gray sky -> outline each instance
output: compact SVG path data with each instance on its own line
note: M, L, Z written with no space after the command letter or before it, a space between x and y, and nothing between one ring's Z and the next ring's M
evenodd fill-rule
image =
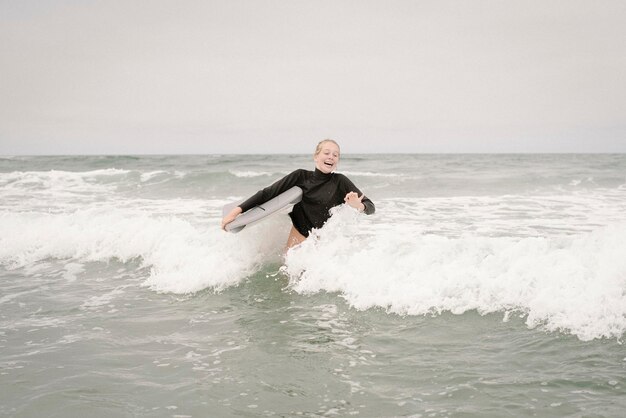
M261 0L185 1L0 0L0 154L255 153L310 153L318 140L329 137L339 140L343 152L626 152L626 0L424 1L416 0L342 1Z

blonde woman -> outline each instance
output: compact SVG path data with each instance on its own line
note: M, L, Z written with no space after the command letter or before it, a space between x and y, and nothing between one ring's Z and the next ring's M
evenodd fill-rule
M232 210L222 219L222 229L242 213L275 197L294 186L300 187L303 191L302 201L296 204L290 214L292 226L287 243L288 248L303 242L313 228L321 228L331 215L329 211L332 207L345 203L358 210L367 214L375 213L375 205L344 175L335 173L340 157L340 147L334 140L326 139L317 144L314 156L315 167L314 171L299 169L261 190Z

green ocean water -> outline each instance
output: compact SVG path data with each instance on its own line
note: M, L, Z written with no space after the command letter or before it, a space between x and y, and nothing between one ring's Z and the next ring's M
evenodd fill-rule
M285 256L282 252L288 221L284 214L235 235L223 233L218 226L222 204L252 193L295 168L308 168L309 156L12 157L0 159L0 413L6 417L74 416L107 417L255 417L259 416L462 417L538 416L621 417L626 409L626 350L622 342L626 323L626 266L623 259L626 216L626 157L622 155L564 155L410 156L345 156L340 167L377 205L377 214L366 218L341 209L307 244Z

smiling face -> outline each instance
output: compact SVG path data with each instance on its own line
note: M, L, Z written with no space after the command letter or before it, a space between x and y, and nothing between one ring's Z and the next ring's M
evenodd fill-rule
M314 157L316 168L326 174L335 171L339 162L340 154L339 146L333 141L329 140L326 140L319 143L316 150Z

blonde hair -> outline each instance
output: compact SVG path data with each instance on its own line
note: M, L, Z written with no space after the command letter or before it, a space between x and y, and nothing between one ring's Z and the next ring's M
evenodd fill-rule
M321 152L323 144L329 142L335 144L340 151L340 147L339 145L335 140L331 139L324 139L317 144L316 149L314 155L314 157L318 155Z

